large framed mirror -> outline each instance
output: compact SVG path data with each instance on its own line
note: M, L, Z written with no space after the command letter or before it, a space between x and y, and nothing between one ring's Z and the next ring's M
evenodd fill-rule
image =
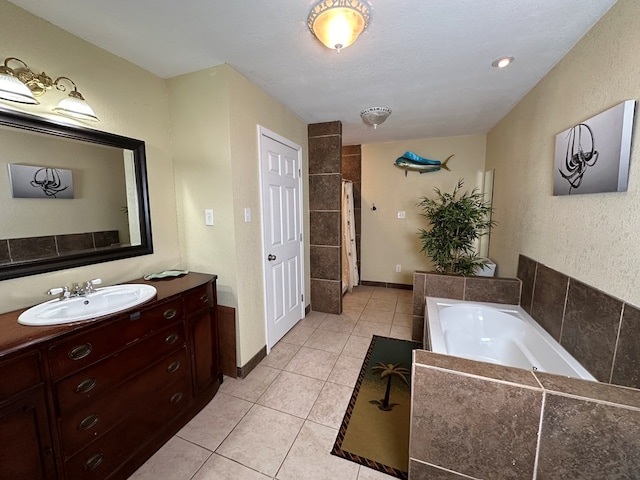
M0 281L13 278L153 253L144 141L86 128L57 123L43 118L0 109Z

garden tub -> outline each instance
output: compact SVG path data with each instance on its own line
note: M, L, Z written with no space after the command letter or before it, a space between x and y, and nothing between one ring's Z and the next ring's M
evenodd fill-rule
M427 320L425 323L427 346L433 352L461 357L469 359L595 381L594 377L546 331L518 305L508 305L477 302L470 302L439 298L426 297Z

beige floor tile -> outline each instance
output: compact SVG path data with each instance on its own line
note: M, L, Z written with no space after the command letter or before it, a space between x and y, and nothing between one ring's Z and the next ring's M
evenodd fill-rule
M399 290L398 293L398 302L412 303L413 301L413 290Z
M309 420L335 429L339 429L343 420L345 413L353 392L353 388L329 382L326 382L311 411L307 418Z
M385 311L377 309L371 309L367 306L360 317L359 322L370 322L377 323L392 324L394 316L394 311Z
M399 301L396 305L395 313L406 314L412 315L413 313L413 303L411 302L403 302Z
M306 418L314 405L323 387L324 381L318 379L283 371L258 400L257 403L270 408L302 418Z
M254 405L237 426L215 452L221 455L274 478L303 424L304 420L260 405Z
M295 325L279 342L287 343L296 344L294 345L302 346L315 330L315 328L306 327L302 325Z
M336 363L327 380L331 382L353 388L355 385L362 367L362 359L345 355L341 355Z
M397 301L398 295L399 290L395 289L385 288L378 288L372 292L371 299L381 299L392 300Z
M392 325L389 335L390 337L405 340L412 340L412 329L407 327L402 326Z
M323 380L327 379L337 360L338 354L310 348L302 347L285 368L285 370L291 372Z
M412 327L413 318L412 315L408 314L399 313L395 312L393 319L393 326L400 326L410 328Z
M329 453L335 441L337 430L308 421L306 421L277 476L277 480L356 480L360 466L353 462L334 456Z
M210 456L212 452L174 436L130 477L129 480L157 480L161 479L182 480L190 480Z
M312 311L296 324L299 325L310 328L316 328L323 321L327 314L325 313Z
M234 379L225 377L224 381L219 390L222 393L238 397L251 402L255 402L264 392L273 381L279 375L280 370L269 367L258 365L245 379Z
M338 315L328 314L324 321L319 325L318 330L326 330L341 333L345 333L350 334L357 322L355 319L352 319L346 316L343 311L343 315Z
M352 293L355 294L360 294L367 293L370 295L377 287L366 285L357 285L359 286L354 287Z
M207 406L202 410L186 425L176 435L188 441L213 451L217 448L243 417L250 409L253 404L235 397L219 392Z
M343 350L342 355L352 356L362 360L364 359L371 343L371 338L359 336L351 335L346 344Z
M360 480L393 480L397 478L397 477L392 476L370 468L361 465L357 479Z
M342 316L351 320L357 321L362 313L364 309L364 306L360 307L349 307L343 308L343 311L341 315Z
M193 478L193 480L271 480L272 477L268 477L258 472L226 458L214 453Z
M317 329L311 337L305 342L304 347L313 348L340 354L349 336L349 333L339 333L321 329Z
M367 302L365 309L365 313L368 310L376 310L383 311L394 312L396 307L396 301L392 299L380 298L372 298Z
M359 321L354 328L351 335L353 335L371 338L373 335L388 336L391 328L391 324L387 324L370 322Z
M284 368L298 351L300 346L288 343L278 342L272 349L270 353L260 362L260 365L280 369L284 369Z

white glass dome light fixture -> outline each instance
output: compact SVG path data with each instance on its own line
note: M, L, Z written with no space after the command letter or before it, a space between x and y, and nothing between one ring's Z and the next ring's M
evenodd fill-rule
M44 72L37 74L23 61L14 57L9 57L4 60L4 65L0 67L0 100L36 105L40 103L36 98L54 88L59 91L66 92L67 88L60 81L67 81L72 85L73 89L66 98L60 101L56 107L52 109L56 113L82 120L95 122L100 121L93 110L87 103L82 95L78 92L76 84L69 77L59 76L55 81ZM9 61L19 63L19 67L12 68L8 66Z
M389 116L392 112L391 108L385 107L371 107L361 111L360 114L362 119L366 124L371 125L376 129L378 125L382 124Z
M359 0L320 0L312 6L307 19L308 28L318 39L322 43L330 49L334 49L338 52L354 43L357 38L368 26L370 19L369 5Z
M85 100L81 93L77 91L77 86L72 80L66 77L60 77L55 80L54 84L56 88L61 91L66 91L66 87L59 82L64 79L73 85L73 89L66 98L62 99L53 110L54 112L74 118L84 120L96 122L99 120L95 113Z

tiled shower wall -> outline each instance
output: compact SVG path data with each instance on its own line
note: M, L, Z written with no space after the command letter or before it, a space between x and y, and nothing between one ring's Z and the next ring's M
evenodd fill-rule
M308 125L309 160L309 188L311 305L314 311L338 314L342 311L341 268L341 209L342 153L342 126L340 121Z
M409 476L410 480L534 479L539 480L573 479L588 480L640 479L640 392L632 389L474 361L417 350L414 354L412 385L412 414Z
M640 310L637 308L520 254L517 275L522 282L521 306L591 373L600 381L637 388L640 388Z

